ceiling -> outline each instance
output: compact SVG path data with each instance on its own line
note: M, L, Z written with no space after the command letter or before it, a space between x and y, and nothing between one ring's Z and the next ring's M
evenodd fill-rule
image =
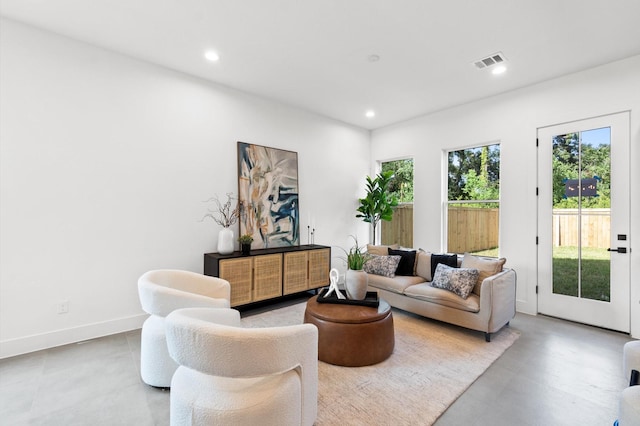
M640 1L635 0L218 0L0 0L0 15L221 84L265 97L364 128L373 129L628 57L640 54ZM507 60L508 72L498 76L491 74L491 68L478 71L472 62L500 51ZM202 55L206 49L214 49L221 56L217 63L207 62ZM375 110L375 118L366 118L365 111ZM379 60L371 62L370 55L377 55Z

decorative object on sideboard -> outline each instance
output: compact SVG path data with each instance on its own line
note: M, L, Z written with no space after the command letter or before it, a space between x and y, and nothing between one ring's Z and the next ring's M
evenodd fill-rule
M368 285L368 275L363 269L365 263L369 260L370 256L364 249L365 248L358 245L358 241L356 237L352 236L354 240L354 246L351 247L347 253L347 269L345 277L345 288L348 299L358 300L362 300L366 297Z
M310 215L308 216L307 233L307 243L311 245L315 245L315 235L316 231L315 218Z
M233 231L229 228L224 228L219 231L218 240L217 251L222 254L229 254L233 253L234 249L234 235Z
M308 244L314 245L315 235L315 231L316 231L315 227L312 228L309 224L307 227L308 232L307 233L308 235L307 236Z
M251 245L254 239L253 238L250 234L244 234L239 237L238 241L239 241L241 247L241 251L243 255L250 255Z
M237 223L241 216L242 210L242 203L234 198L232 193L227 193L227 199L225 203L222 203L217 195L204 202L214 202L214 207L207 210L209 211L203 218L203 220L208 217L213 219L219 225L224 228L219 231L217 247L217 251L221 254L231 254L234 250L234 235L233 231L230 227ZM232 206L235 199L235 207Z
M362 218L363 221L371 224L372 233L371 240L374 245L376 243L377 235L376 231L377 225L380 220L391 221L393 216L393 210L398 206L398 201L397 197L388 191L388 187L394 176L392 171L382 171L374 178L366 176L367 186L367 193L365 198L358 199L360 205L357 210L356 218Z
M298 161L296 152L289 151L241 142L238 142L238 177L239 199L245 209L243 215L240 219L240 234L251 234L255 238L251 248L261 248L295 246L300 245L300 227L298 183Z

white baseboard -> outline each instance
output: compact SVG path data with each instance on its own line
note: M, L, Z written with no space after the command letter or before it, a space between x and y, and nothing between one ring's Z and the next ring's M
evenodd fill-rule
M137 315L96 323L34 335L19 338L0 341L0 359L37 351L63 345L133 330L141 328L143 323L149 315L145 314Z
M516 312L518 312L530 315L537 315L537 307L535 303L530 303L532 302L526 301L516 300Z

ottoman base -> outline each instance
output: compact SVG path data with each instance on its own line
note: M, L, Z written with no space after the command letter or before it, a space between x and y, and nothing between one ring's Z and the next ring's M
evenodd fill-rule
M395 342L392 313L389 307L380 313L377 308L343 305L338 308L354 314L346 323L342 314L337 316L335 321L327 317L326 312L319 313L313 309L319 305L313 297L308 303L303 322L316 325L318 329L318 357L321 361L336 365L351 367L365 366L382 362L392 354ZM363 310L370 310L373 315L362 315Z

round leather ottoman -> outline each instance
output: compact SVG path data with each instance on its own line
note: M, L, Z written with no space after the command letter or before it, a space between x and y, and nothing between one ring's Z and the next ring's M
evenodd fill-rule
M389 304L381 298L378 308L372 307L317 302L317 296L313 296L307 303L303 322L316 325L318 329L318 356L319 360L336 365L352 367L376 364L388 358L393 351L395 342L392 313Z

